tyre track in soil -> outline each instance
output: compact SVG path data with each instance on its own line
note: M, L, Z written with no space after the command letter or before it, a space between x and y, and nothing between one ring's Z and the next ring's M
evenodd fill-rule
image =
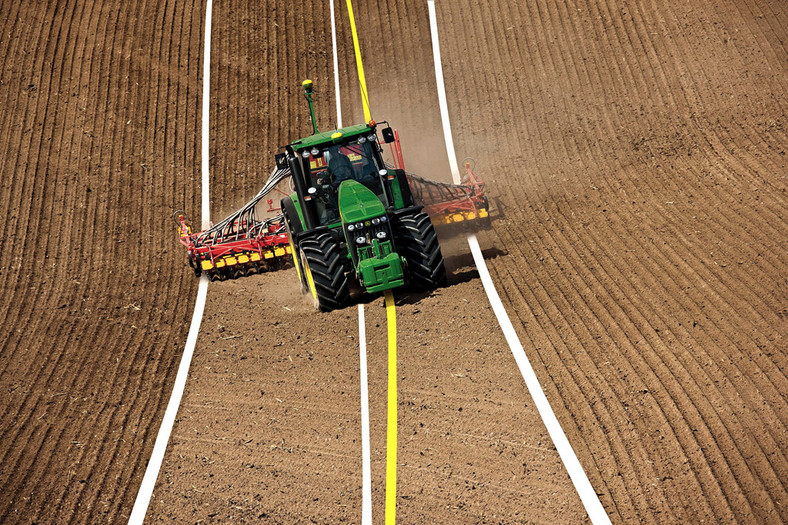
M361 511L361 471L357 322L355 310L317 314L300 297L293 269L212 285L187 389L148 515L148 521L218 520L287 522L306 520L319 522L358 521ZM454 285L429 297L406 298L399 306L400 436L399 516L403 521L516 522L540 516L543 521L583 521L583 509L535 411L524 408L533 405L487 306L481 286L474 281L468 255L455 255L449 262L455 268ZM318 124L325 130L333 118L329 17L310 17L309 13L328 13L326 1L303 5L296 12L286 3L223 2L215 5L212 85L219 86L214 100L212 196L214 209L232 210L266 179L276 147L309 131L308 115L299 82L308 75L318 88ZM385 310L377 300L366 308L370 374L374 517L382 520L384 506L386 367ZM343 110L356 121L362 117L345 4L337 4ZM409 8L392 1L373 14L368 6L360 6L356 17L365 37L383 31L400 38L410 29L397 23ZM372 41L361 43L367 67L383 75L380 64L413 72L416 60ZM403 116L413 129L423 122L441 124L437 110L418 115L382 98L373 98L374 114ZM434 98L434 76L401 99L418 103L424 91ZM429 42L426 3L420 7L425 25L413 23ZM433 154L415 149L411 159L432 160ZM431 319L447 319L446 327L431 327ZM417 144L424 136L404 137L405 144ZM447 163L442 170L433 173L449 178ZM439 130L432 141L442 149Z
M2 324L0 330L0 405L2 409L0 460L2 466L0 512L3 522L93 522L127 516L153 442L147 430L155 432L183 341L196 287L182 272L181 254L171 248L173 230L167 219L177 201L197 202L199 190L192 184L195 163L200 53L200 5L63 2L40 7L6 4L0 49L3 53L0 120L8 131L1 143L3 163L0 207L6 226L0 258Z
M785 284L776 279L786 267L778 239L784 238L785 171L779 148L784 144L781 76L765 70L751 40L735 45L721 58L709 50L741 26L730 4L717 4L711 25L695 12L677 14L653 4L634 4L630 15L611 6L579 3L581 15L537 3L527 15L502 2L497 11L509 13L526 40L508 39L484 45L510 29L474 3L457 19L445 14L462 38L449 37L455 56L488 66L475 75L454 75L460 93L501 93L500 101L460 96L456 111L476 125L458 128L473 154L484 144L493 173L502 173L512 161L525 164L531 176L510 177L498 185L502 205L513 213L497 223L491 238L510 252L492 261L506 294L523 322L523 334L537 349L552 398L563 404L581 448L595 485L608 491L607 507L621 518L651 521L701 516L723 521L727 519L777 521L784 495L784 456L783 347ZM367 41L361 48L381 54L389 75L369 75L395 85L417 114L430 74L412 76L390 47ZM416 463L408 465L439 495L421 492L408 496L405 513L423 520L458 489ZM389 22L405 18L418 35L419 25L401 14L419 12L393 3L374 34L395 42L407 31ZM510 503L489 497L505 484L487 484L495 490L457 511L483 519L490 506L499 511ZM535 73L526 75L527 95L513 94L503 73L510 64ZM443 458L450 477L472 485L479 478L452 471L454 458ZM756 54L754 79L731 74ZM402 392L431 409L423 387ZM420 155L416 142L430 143L427 136L409 143L405 132L406 151ZM372 80L371 101L385 99L382 87ZM351 83L344 95L354 109L358 96ZM504 137L498 144L484 143L482 131ZM750 18L744 26L753 38L760 23ZM525 244L520 228L525 224L536 238ZM481 35L480 45L463 47L463 39ZM485 436L473 430L459 434L477 441ZM420 112L412 122L429 122L430 112ZM706 63L720 66L721 76L712 76ZM751 96L756 86L770 90L760 98ZM377 14L360 10L359 19L374 20ZM344 71L353 71L352 58L343 57ZM744 102L728 100L744 92ZM507 154L525 146L519 156Z
M774 482L780 476L773 473L784 468L784 459L778 458L766 463L763 450L779 451L782 406L757 409L752 413L742 401L738 403L733 414L721 413L727 405L736 404L738 395L758 406L766 399L755 391L753 384L773 395L784 378L768 357L780 361L784 356L756 354L757 363L738 365L746 367L742 372L724 351L726 345L757 345L760 333L779 322L766 306L758 287L760 279L739 274L729 279L717 269L709 269L690 238L679 230L686 218L670 219L675 209L666 207L663 196L697 192L710 203L718 202L737 211L753 201L737 201L734 195L741 195L743 187L742 172L749 176L751 169L758 175L770 166L755 154L745 163L731 156L730 145L752 140L743 128L744 136L734 135L720 138L717 130L712 137L704 129L716 130L721 122L699 121L682 109L680 115L695 128L708 145L701 149L685 129L688 124L656 116L655 108L665 106L673 110L697 105L703 97L691 91L694 84L684 85L675 71L662 66L657 45L645 36L646 22L617 23L615 40L605 37L606 25L586 27L586 22L537 5L536 12L519 19L522 27L522 20L536 20L526 34L540 45L541 69L552 77L571 76L576 82L582 74L595 90L585 95L592 99L608 100L632 95L633 88L656 97L658 104L646 99L650 106L645 126L636 121L629 124L636 132L633 136L653 136L649 144L620 160L616 154L631 149L637 140L611 140L622 128L619 122L623 110L605 112L595 108L598 121L578 119L579 124L573 126L560 122L566 129L550 132L550 121L533 125L522 101L505 89L506 82L497 82L494 89L475 83L476 78L483 76L486 82L495 82L495 76L479 75L461 78L463 83L472 85L477 93L487 89L509 99L502 103L485 103L483 98L471 116L478 117L480 109L488 109L493 116L504 108L513 108L526 138L538 137L537 144L550 148L550 156L539 155L535 148L530 156L523 154L519 159L542 163L535 172L554 173L558 159L565 158L571 161L568 166L559 166L562 179L555 175L545 180L534 177L528 186L536 195L499 187L505 207L507 195L511 203L532 202L536 204L524 209L519 221L537 225L533 230L547 232L537 238L548 255L549 269L524 265L522 261L545 260L544 254L536 248L523 252L513 265L499 265L511 279L503 279L504 290L519 312L531 312L535 304L541 309L525 319L524 324L531 323L532 329L526 334L540 353L540 357L549 363L550 355L541 349L557 348L560 360L547 367L553 381L561 384L566 410L582 425L577 434L597 430L589 438L585 455L595 461L617 506L615 511L623 518L664 519L663 513L673 519L680 519L690 513L722 519L730 515L745 516L752 508L746 492L764 493L764 478L779 501L782 496L781 487ZM467 500L453 509L460 516L483 519L489 509L504 514L513 500L495 498L507 484L488 479L480 484L477 472L465 473L452 471L456 458L441 456L444 476L414 463L405 465L424 477L416 477L417 483L429 486L426 495L422 486L414 495L407 494L402 512L416 519L427 519L448 499L447 494L463 494ZM374 107L380 107L375 100L383 100L382 106L395 106L403 99L416 106L412 122L423 123L433 117L433 125L426 126L439 132L437 115L418 109L431 103L422 100L424 92L431 93L429 72L410 77L406 61L399 59L389 46L375 46L375 41L362 42L362 49L383 57L381 63L386 63L385 75L370 74L371 79L386 78L387 91L393 82L400 93L407 93L398 100L386 100L383 89L371 82L380 92L370 89ZM716 235L727 234L741 256L753 256L757 249L753 245L768 245L770 240L766 233L780 233L779 214L765 210L764 216L756 215L745 221L723 208L703 223ZM602 185L597 179L611 169L616 169L620 179L611 184L604 180L602 191L609 196L619 193L634 195L641 204L632 211L625 209L610 209L608 224L590 231L595 225L575 218L573 210L590 210L597 214L608 196L590 198L580 191L583 186ZM282 519L303 514L302 504L275 499L275 504L262 504L258 494L249 491L241 494L245 506L235 505L233 497L212 499L208 507L224 509L231 505L230 513L252 516L257 508L260 515ZM580 32L595 51L594 56L614 73L581 66L575 58L568 68L562 57L573 55L563 48L552 52L544 43L555 36L554 31ZM504 44L482 57L482 63L495 65L497 70L505 70L504 64L527 64L528 53L514 42L511 50ZM419 10L392 4L382 10L388 13L371 34L388 36L388 41L400 41L406 30L390 21L403 19L400 14ZM507 30L499 19L481 14L462 17L465 24L475 19L488 20L493 27L477 26L466 28L465 35L480 33L486 40ZM733 330L722 321L742 302L749 303L752 319L743 339L737 332L749 321L745 319ZM709 319L710 329L702 328L695 333L673 326L672 318L705 314ZM706 281L719 282L733 290L728 294L715 294L700 301L683 291L706 286ZM409 397L407 408L421 403L421 409L435 410L434 402L423 388L403 389L403 394ZM528 78L530 92L542 107L555 108L554 95L539 82L529 80L538 76ZM404 133L406 151L415 153L422 165L433 153L411 146L425 141L434 147L440 139L416 134L419 139L408 145L409 133ZM644 265L640 260L643 256L628 255L620 249L608 249L606 243L611 237L623 243L634 243L650 262ZM467 490L447 483L453 477L466 484L492 489L468 506ZM765 437L762 444L751 434L746 433L740 420L771 429L776 420L778 430ZM681 145L670 144L674 140L690 142L689 151L704 160L700 165L675 158ZM512 250L522 244L521 237L506 229L493 237ZM657 158L672 163L671 168L694 175L692 182L685 184L659 165ZM357 92L350 81L343 92L346 103L360 115ZM753 461L760 476L753 477L741 451L762 448ZM607 48L634 46L635 39L643 49L628 49L628 56L620 62L615 53L606 54ZM695 181L710 169L725 170L724 175L708 183ZM677 352L676 339L686 348L698 348L706 354L695 360L689 352ZM475 442L486 438L478 429L455 433ZM599 136L601 140L583 143L565 130L578 130L586 137ZM573 170L594 174L587 180L571 180L565 175ZM663 243L659 249L653 246L655 240L674 237L681 242L677 248ZM585 423L578 415L578 409L591 405L594 411L590 421ZM642 181L635 168L644 166L659 176ZM511 138L509 145L527 143L511 127L505 130ZM784 263L778 256L765 260L769 270L780 269ZM742 375L747 378L730 387L714 388L713 382L730 382ZM581 277L560 278L561 266L575 270ZM772 209L780 209L784 202L779 194L770 194ZM359 11L359 19L376 21L377 13L365 12L362 7ZM343 71L353 71L352 57L342 56ZM623 346L617 362L611 363L608 351ZM442 438L450 435L457 422L444 423ZM514 283L548 283L526 291ZM594 264L587 269L573 257L588 257ZM599 20L606 16L616 19L609 7L604 11L595 12ZM726 193L719 193L717 188L723 181L734 187ZM762 183L779 189L783 181L767 179ZM440 390L440 398L457 396L446 395L446 385L430 385ZM661 439L643 440L654 429L661 435ZM568 183L564 195L556 189L556 182ZM506 148L487 143L489 150L498 153ZM770 144L780 144L778 125ZM508 61L497 58L502 48L509 53ZM690 499L685 495L699 493L706 495L701 499ZM608 428L623 427L629 431L603 432ZM418 449L434 454L436 449L427 445ZM670 50L675 56L682 56L681 46ZM648 67L636 67L644 54ZM479 13L480 7L471 5L467 13ZM448 172L445 166L435 166L435 173ZM665 297L680 297L664 307ZM411 31L420 27L407 17ZM515 442L499 437L495 442L499 444ZM403 127L398 121L400 129L416 128L406 121ZM565 19L573 23L570 27L556 21ZM380 472L380 447L375 461ZM641 356L638 347L640 342L647 351ZM382 500L382 494L376 490L377 506ZM345 34L341 28L346 22L340 17L340 35ZM601 276L592 275L597 263ZM583 288L590 288L600 299L589 294ZM779 224L771 226L768 220L776 218ZM635 115L634 102L630 102L629 110ZM765 501L766 512L775 508ZM479 144L478 132L473 138L474 145ZM373 369L376 356L373 352L370 361ZM373 399L373 414L382 410L382 404L376 411ZM662 481L659 487L655 487L654 478ZM407 493L408 485L405 481L401 488ZM577 245L583 246L583 253L578 253ZM596 420L602 424L602 430L595 426ZM743 231L747 240L738 240ZM373 424L373 433L382 426ZM688 200L684 205L690 207L694 203ZM468 454L464 448L457 456ZM270 463L275 476L278 469ZM508 122L504 116L496 122ZM772 162L771 167L780 167L779 163ZM415 376L427 376L420 370ZM614 460L605 462L605 454ZM753 231L748 229L753 224L758 227ZM478 365L464 370L478 370ZM497 169L502 169L506 163L501 162ZM376 314L374 309L370 318L374 320ZM715 449L704 453L704 447ZM613 503L608 501L608 509L613 508ZM644 278L648 284L638 285ZM676 100L679 93L685 100ZM652 130L662 130L658 136ZM724 466L714 466L719 460ZM767 374L765 382L759 377ZM413 331L422 334L420 327ZM222 487L228 491L227 481ZM538 205L545 200L549 205ZM547 19L546 28L541 19ZM716 138L718 144L709 143ZM268 514L272 507L276 512ZM555 390L554 397L560 399Z
M537 351L534 367L608 512L625 520L785 521L785 333L788 320L785 244L785 11L782 5L762 3L672 6L654 2L515 6L503 1L487 6L459 2L459 7L438 5L447 79L458 150L477 157L505 213L487 237L492 273L522 323L519 335ZM4 140L0 208L7 225L0 258L0 379L3 404L0 513L6 521L31 521L57 514L63 522L124 515L151 448L137 434L154 428L182 340L195 289L175 249L156 260L153 247L171 242L171 231L161 218L178 198L197 208L194 184L201 14L198 6L157 5L153 17L135 7L81 3L35 11L10 2L2 6L0 120L10 132ZM193 382L157 494L165 506L152 505L152 516L355 519L360 501L356 413L355 321L348 315L319 316L308 311L277 274L225 284L210 300L199 364ZM426 368L406 353L401 364L403 428L414 432L403 449L401 516L425 520L449 514L458 520L520 519L551 511L563 521L578 515L567 479L537 432L517 432L540 424L508 408L528 404L483 311L464 311L460 298L484 304L462 256L453 258L457 283L435 296L400 305L402 340L416 348L423 340L441 341L421 350L435 362ZM329 92L328 22L315 31L307 17L265 19L249 6L227 2L234 15L225 23L214 114L218 119L212 181L216 209L229 212L265 179L274 147L307 129L297 83L309 72ZM437 175L449 170L431 157L442 148L431 71L409 64L428 37L425 6L394 2L357 14L378 31L362 32L362 48L387 68L369 76L373 108L408 107L398 121L409 161ZM382 486L384 423L372 421L376 486ZM370 370L383 369L384 342L371 338ZM455 321L444 331L421 322L428 309ZM137 257L122 276L115 263L135 241ZM359 108L356 86L345 78L344 107ZM250 24L264 27L268 44L258 48L253 32L233 30ZM230 313L251 305L262 312L260 323ZM145 106L145 124L122 125ZM343 74L354 72L352 54L341 55ZM448 377L441 348L453 344ZM372 306L367 323L381 323L383 313ZM329 120L331 104L322 103L318 121ZM501 474L528 458L511 480ZM385 378L372 376L370 387L382 391ZM375 37L390 43L407 42L398 54ZM296 327L283 306L304 317ZM451 417L462 405L474 418ZM273 385L267 400L257 385ZM229 405L243 409L218 418Z
M458 86L453 114L475 120L477 127L456 127L459 156L479 148L479 130L500 132L504 148L517 152L522 170L505 172L508 164L491 156L488 161L508 216L494 224L494 237L510 254L490 262L522 323L524 339L538 341L538 376L552 379L545 388L553 402L563 400L571 417L558 413L573 443L585 441L589 448L577 450L584 465L599 465L587 472L599 492L605 482L620 518L653 521L669 506L676 521L705 516L720 521L782 521L784 517L785 442L784 353L785 253L776 239L785 238L785 171L783 131L759 123L785 119L780 99L785 67L775 72L765 59L750 62L746 77L735 68L755 53L755 38L740 37L735 46L723 48L714 27L742 25L730 3L680 12L652 1L621 7L579 2L564 10L538 3L530 10L502 2L487 11L477 5L438 9L439 23L470 40L448 38L445 61L446 77ZM506 64L521 66L518 88L497 105L482 93L498 93L510 77ZM521 34L494 43L490 35L505 34L507 27ZM510 46L526 60L498 58ZM607 411L597 411L596 391L606 398ZM721 260L713 247L720 239L727 245ZM468 76L463 65L480 64L476 76ZM626 472L629 453L639 469ZM649 137L647 148L636 148L639 137ZM507 12L507 19L496 23L495 12ZM602 385L598 391L589 390L586 380ZM467 30L474 19L477 32ZM578 376L578 364L588 376ZM625 450L615 446L623 438Z

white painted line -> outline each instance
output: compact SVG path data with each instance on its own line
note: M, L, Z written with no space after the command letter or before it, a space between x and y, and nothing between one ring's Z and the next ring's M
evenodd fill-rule
M144 520L161 466L185 387L191 362L199 333L207 296L208 278L204 273L199 281L198 292L185 347L179 366L172 392L136 499L128 523L132 525L141 525ZM201 137L202 149L201 183L202 205L202 229L208 228L210 221L209 181L209 124L208 119L210 112L210 44L212 9L212 0L207 0L204 48L203 81L202 114L202 133Z
M467 239L484 288L491 305L538 411L579 495L592 523L597 524L609 524L610 520L559 423L546 397L499 296L490 275L475 234L468 234ZM428 4L434 61L440 108L447 151L455 183L459 183L460 179L451 132L440 53L434 0L428 0Z
M481 279L491 305L537 409L581 499L592 523L597 524L609 524L610 520L583 469L548 401L493 283L475 234L471 233L468 237L468 242Z
M201 136L201 147L202 151L201 160L202 218L202 229L210 228L210 209L209 188L210 184L209 173L210 151L210 128L209 124L210 110L210 70L211 48L212 4L212 0L207 0L205 19L204 54L203 59L202 125Z
M150 501L164 456L183 393L200 327L206 299L209 280L204 274L200 280L197 298L184 352L179 367L172 393L159 430L152 453L133 508L129 520L130 525L142 524Z
M359 324L360 362L361 410L362 445L362 525L372 525L371 498L371 475L370 424L369 420L367 358L364 305L358 304Z
M372 525L371 499L371 451L370 442L367 359L364 304L358 304L359 326L360 366L360 379L362 450L362 525ZM335 91L337 123L337 128L342 128L341 99L338 66L338 53L336 33L334 0L330 0L330 7L332 42Z
M337 123L336 125L337 129L342 127L342 122L341 105L339 75L336 30L334 0L330 0L330 10L331 28L333 52L333 65L335 89Z
M447 150L448 158L453 179L455 184L459 184L461 182L458 164L456 158L450 122L447 102L444 83L444 79L440 56L440 51L437 28L435 9L433 0L429 0L428 5L434 62L434 66L438 91L439 103L441 118L443 126L444 139Z

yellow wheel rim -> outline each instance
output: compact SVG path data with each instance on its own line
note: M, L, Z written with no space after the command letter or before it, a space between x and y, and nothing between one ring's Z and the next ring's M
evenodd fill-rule
M288 230L288 236L289 244L294 263L296 268L299 281L299 283L303 283L299 262L292 241L292 236Z
M309 267L308 261L306 257L302 253L301 257L304 262L304 271L307 279L308 287L313 299L316 306L318 305L318 299L316 289L311 271Z

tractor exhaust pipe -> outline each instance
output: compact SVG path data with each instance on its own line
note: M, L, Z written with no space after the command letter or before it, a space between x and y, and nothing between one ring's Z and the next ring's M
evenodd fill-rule
M304 216L305 230L311 230L318 225L317 216L314 202L311 196L308 192L308 187L301 159L290 146L286 146L287 160L291 173L291 177L298 195L304 197L302 203L303 207L302 211Z

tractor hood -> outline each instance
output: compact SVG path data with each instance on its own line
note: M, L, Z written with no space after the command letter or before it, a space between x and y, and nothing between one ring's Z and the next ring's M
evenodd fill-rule
M348 180L341 183L338 194L338 200L340 215L344 223L352 223L380 216L385 213L385 208L377 196L370 190L359 182L352 180Z

